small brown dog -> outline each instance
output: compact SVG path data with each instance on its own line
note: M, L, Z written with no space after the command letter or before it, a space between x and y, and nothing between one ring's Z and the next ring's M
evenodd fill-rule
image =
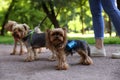
M45 47L46 40L45 39L45 33L41 32L36 26L35 29L33 31L29 30L29 28L24 24L19 24L15 25L15 27L13 29L13 36L17 37L16 38L21 40L25 45L27 49L27 56L25 60L26 61L30 61L28 62L32 61L37 60L39 59L38 54L38 50L37 52L38 49L41 50L41 48Z
M20 50L19 55L22 55L24 53L23 48L23 44L21 40L16 37L13 33L13 29L16 27L17 28L15 25L19 24L15 21L8 21L8 23L6 23L4 27L6 30L11 32L14 39L14 45L12 53L9 54L14 55L16 54L17 44L20 43ZM29 27L29 26L25 24L21 24L21 26L25 26Z
M53 30L47 30L46 35L46 44L49 49L53 51L54 50L57 57L58 61L57 69L60 70L66 70L70 67L69 66L66 59L66 52L65 54L66 50L65 52L67 41L68 41L67 38L66 32L67 33L66 31L68 31L64 28L56 28ZM92 59L87 55L89 54L87 54L83 51L81 49L77 49L76 52L83 58L81 58L79 63L87 65L93 64L93 63Z

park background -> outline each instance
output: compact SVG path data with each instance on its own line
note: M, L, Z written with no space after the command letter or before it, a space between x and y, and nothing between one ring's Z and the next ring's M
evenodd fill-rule
M40 23L41 23L40 27L41 31L45 32L47 29L51 29L61 27L66 27L68 31L68 39L77 39L86 40L89 44L93 44L95 43L94 38L94 34L92 24L92 18L89 5L88 0L0 0L0 6L1 4L0 11L0 44L13 44L14 42L10 32L6 31L4 28L5 23L7 23L9 19L17 22L20 23L25 23L29 25L32 30ZM114 26L106 13L103 11L104 20L105 24L105 32L104 30L105 36L104 43L107 44L120 44L120 40L119 37L115 31ZM120 0L117 0L117 5L120 10Z

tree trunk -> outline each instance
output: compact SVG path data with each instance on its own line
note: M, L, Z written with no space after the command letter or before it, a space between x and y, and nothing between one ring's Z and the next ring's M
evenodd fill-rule
M81 13L80 11L81 15L80 13L80 19L82 24L82 28L81 33L84 34L85 34L84 25L84 10L83 6L86 4L86 0L82 3L80 3L81 8L80 6L81 11L80 9Z
M48 2L48 3L50 7L51 11L49 11L44 1L42 3L42 7L44 11L54 26L55 28L59 28L60 27L55 15L54 9L52 4L51 0Z
M82 24L82 28L81 33L84 34L85 34L84 27L83 23L84 25L83 15L84 17L83 8L81 5L81 15L80 19Z
M4 26L8 20L10 12L11 11L13 6L14 6L15 0L12 0L12 1L6 13L5 14L4 19L2 24L1 35L4 35Z

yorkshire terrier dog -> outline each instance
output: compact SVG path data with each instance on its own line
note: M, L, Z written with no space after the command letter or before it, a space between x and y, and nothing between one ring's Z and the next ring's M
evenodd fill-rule
M15 27L13 29L13 33L15 37L16 35L17 39L21 39L25 45L27 49L28 55L26 59L25 60L25 61L29 61L38 60L39 59L37 49L38 51L38 47L39 48L45 47L45 42L46 44L45 37L45 33L40 32L40 30L36 30L38 29L36 27L34 31L30 31L28 27L26 26L21 26L21 24L19 24L15 25Z
M70 54L71 52L71 55L73 50L77 52L82 58L81 58L79 63L87 65L93 64L93 63L92 59L88 56L86 49L87 49L87 45L81 42L82 41L76 41L78 40L71 42L73 41L68 41L67 39L67 35L65 34L67 34L66 30L67 32L66 28L56 28L52 30L47 30L46 35L46 44L49 49L53 51L54 49L57 59L58 59L58 63L57 68L59 70L66 70L70 67L69 66L66 59L66 55ZM75 46L72 48L71 49L71 45L74 43Z
M91 58L90 57L90 48L87 42L86 42L82 40L68 40L65 48L65 52L67 56L70 54L72 55L77 52L80 56L81 54L81 58L79 63L86 65L94 64L93 63L93 62Z
M16 54L17 44L18 43L20 43L20 50L19 54L22 55L24 53L23 48L23 44L21 40L17 38L16 37L14 33L13 35L13 29L18 27L14 26L18 24L16 21L8 21L8 23L6 23L4 27L6 30L11 32L14 39L14 45L12 53L9 54L14 55ZM25 24L21 24L21 26L25 26L29 27L29 26Z
M78 50L76 49L81 49L82 50L87 54L88 54L89 57L90 55L90 49L89 45L86 41L80 40L68 40L66 46L65 51L67 56L71 54L72 55Z

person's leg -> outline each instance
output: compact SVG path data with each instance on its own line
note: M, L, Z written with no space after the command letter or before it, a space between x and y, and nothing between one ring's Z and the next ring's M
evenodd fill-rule
M116 0L101 0L103 8L107 14L108 14L112 21L119 36L120 36L120 12L116 5L115 6ZM109 1L109 5L108 3Z
M103 19L102 12L101 0L89 0L90 7L92 15L93 25L94 32L95 36L95 43L96 41L95 45L95 49L92 50L92 56L106 56L106 54L104 48L104 43L103 45L104 40L103 42L104 36L104 23Z
M118 35L120 36L120 12L116 6L116 4L115 6L116 0L101 0L102 5L106 13L108 14L112 21L114 25ZM115 58L120 58L120 53L112 53L112 57ZM108 2L109 2L109 3L108 4Z

